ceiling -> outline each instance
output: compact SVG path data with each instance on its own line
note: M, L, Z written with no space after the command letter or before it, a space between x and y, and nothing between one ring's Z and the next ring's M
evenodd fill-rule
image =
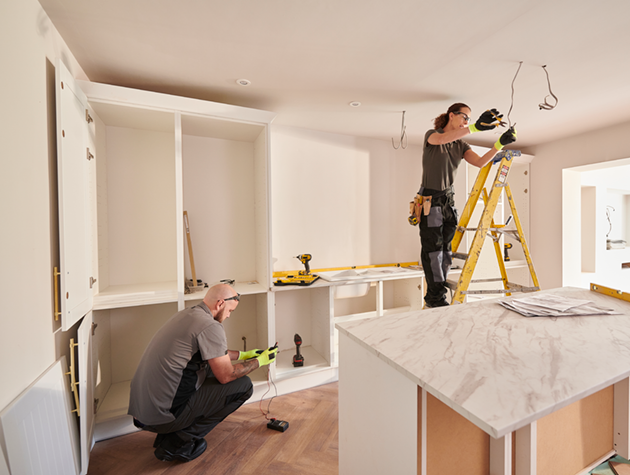
M523 148L630 120L629 2L624 0L511 0L500 2L473 0L449 0L438 2L413 0L39 0L89 78L94 81L274 111L277 124L357 136L400 141L403 110L408 142L418 144L434 118L455 102L465 102L472 108L474 117L494 106L506 115L518 126L518 146ZM499 138L495 131L470 136L470 143L488 146ZM552 104L544 64L559 104L552 110L541 110L538 105L546 99ZM238 86L237 79L249 79L250 86ZM512 83L521 61L522 66L516 78L512 102ZM352 101L362 102L360 107L349 107Z

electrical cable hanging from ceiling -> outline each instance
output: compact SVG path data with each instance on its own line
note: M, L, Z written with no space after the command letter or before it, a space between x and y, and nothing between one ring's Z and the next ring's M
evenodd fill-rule
M402 149L406 149L407 147L407 138L405 122L405 112L407 111L403 111L402 114L402 118L401 135L400 140L398 146L395 145L393 137L392 140L391 138L393 148L397 150L398 149L402 147ZM404 146L403 144L404 141Z
M511 84L511 104L507 115L508 123L508 128L512 129L512 125L510 117L511 112L513 108L514 102L514 84L517 77L520 71L523 61L520 61L519 64L518 68Z
M547 102L547 97L548 99L549 95L545 96L544 101L544 102L539 104L539 109L542 110L550 110L554 109L557 105L558 104L558 100L557 96L554 95L551 89L550 81L548 72L546 69L546 65L543 65L542 67L546 74L548 85L550 95L555 99L556 103L552 105Z

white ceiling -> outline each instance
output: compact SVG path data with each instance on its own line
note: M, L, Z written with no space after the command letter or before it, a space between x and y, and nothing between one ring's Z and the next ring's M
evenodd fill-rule
M278 114L274 123L330 132L385 139L400 138L403 110L409 143L421 143L424 132L432 126L432 119L455 102L467 102L475 116L494 106L506 115L511 104L511 84L521 60L523 64L516 81L511 121L516 122L520 148L630 120L630 60L630 1L624 0L511 0L504 1L464 0L257 0L39 0L90 79L95 81L269 110ZM543 65L547 66L558 107L548 112L537 107L549 93ZM471 136L470 143L488 146L499 137L494 131ZM246 88L235 84L240 77L252 81ZM362 102L361 108L349 107L351 101Z

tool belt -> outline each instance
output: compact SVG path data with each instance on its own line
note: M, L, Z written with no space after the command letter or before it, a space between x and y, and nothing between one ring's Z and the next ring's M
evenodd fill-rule
M417 194L414 198L414 200L410 202L410 215L408 219L409 223L414 226L418 225L422 212L426 216L429 214L431 206L432 196L424 196Z
M444 190L423 196L422 193L430 190L426 190L422 186L418 193L414 198L414 200L410 202L410 215L408 219L409 223L414 226L418 225L422 212L425 216L429 216L433 198L445 195L453 192L452 186Z

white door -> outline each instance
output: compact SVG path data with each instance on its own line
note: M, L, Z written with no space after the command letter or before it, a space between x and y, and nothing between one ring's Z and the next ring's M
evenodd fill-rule
M74 79L64 65L59 60L56 71L57 135L59 198L60 284L60 293L62 328L65 332L92 308L91 269L91 241L89 190L89 171L94 161L89 158L88 141L88 123L86 119L87 100L84 94L76 85Z
M91 310L84 318L78 329L77 335L78 345L78 359L79 403L80 412L79 416L80 428L80 475L86 475L88 470L89 456L92 445L94 426L94 384L92 360L92 339L93 321Z

